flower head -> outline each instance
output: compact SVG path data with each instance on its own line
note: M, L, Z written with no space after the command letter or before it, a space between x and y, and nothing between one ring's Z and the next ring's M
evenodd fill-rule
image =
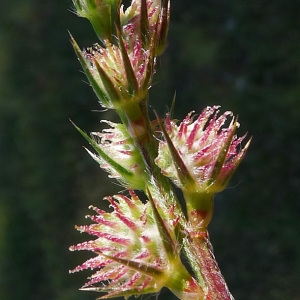
M86 269L97 269L96 273L90 277L90 280L84 285L82 289L109 293L102 298L109 298L117 296L126 296L157 292L164 286L168 287L176 293L191 295L183 299L192 299L202 291L195 279L189 275L185 268L181 263L178 250L173 252L167 251L164 244L166 241L162 238L160 226L164 224L159 224L150 202L143 204L134 192L130 191L131 198L121 195L106 198L110 203L113 208L113 212L109 213L95 207L91 207L98 215L87 216L95 223L85 226L77 226L77 230L96 236L96 239L70 247L70 251L79 250L93 251L97 255L71 271L72 273ZM170 239L168 242L173 243Z
M100 28L98 31L102 41L101 45L97 44L83 51L78 46L72 37L72 43L81 64L93 88L101 103L105 107L120 110L133 103L146 100L155 70L155 64L156 56L162 53L165 47L169 21L169 1L167 0L162 3L158 0L133 0L130 6L124 12L124 8L119 6L121 1L113 0L98 1L94 0L74 0L75 6L79 15L89 18L94 27ZM118 11L117 16L112 14ZM102 11L104 10L109 12L106 14ZM114 31L110 28L114 25Z
M140 40L135 40L131 50L129 51L121 41L123 47L119 47L106 41L106 48L96 44L91 48L86 49L82 54L89 69L89 71L101 91L100 100L103 106L110 108L120 108L130 102L138 102L146 98L151 80L154 73L154 66L155 60L151 51L142 47L142 44Z
M226 122L233 114L228 111L218 117L219 110L217 106L212 107L207 107L199 116L196 120L192 113L188 114L184 120L178 126L168 115L165 121L165 126L161 125L165 139L159 143L159 153L155 163L160 167L163 174L173 180L176 185L182 189L186 202L189 219L193 227L196 227L198 231L205 229L211 220L213 209L213 200L214 194L223 190L244 156L249 145L250 141L247 142L246 146L242 147L241 143L245 137L238 137L235 133L236 129L239 125L233 116L228 126L225 126Z
M206 108L195 121L192 113L188 114L184 120L177 126L176 122L167 117L165 123L165 127L166 139L159 144L159 154L156 160L157 165L161 168L163 174L172 179L182 190L192 188L200 192L218 192L225 188L228 181L244 156L249 145L249 141L244 148L240 145L245 136L238 138L235 133L236 129L239 125L233 117L228 127L224 126L229 116L233 116L231 112L226 112L220 116L218 116L219 111L217 106Z
M147 98L148 93L154 73L155 59L153 51L143 48L141 41L136 40L132 49L127 49L122 37L120 35L119 46L112 44L108 41L105 41L105 47L96 44L92 47L85 50L81 51L75 40L71 37L74 49L84 70L89 81L102 105L107 108L121 110L126 107L144 100Z

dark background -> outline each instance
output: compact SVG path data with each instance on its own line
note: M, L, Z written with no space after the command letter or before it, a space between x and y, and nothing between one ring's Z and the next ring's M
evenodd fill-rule
M239 135L247 131L254 136L249 152L225 191L216 197L215 215L209 228L220 267L236 300L295 300L300 298L300 221L299 192L300 188L300 0L250 1L185 0L172 2L171 24L168 50L158 62L159 68L151 94L151 106L162 114L170 107L175 90L177 94L175 116L181 119L191 110L199 112L207 105L220 104L223 110L230 110L239 115L240 126ZM68 271L88 258L90 254L69 252L67 247L87 238L74 230L74 224L83 224L90 204L101 206L103 196L118 192L120 188L112 183L85 152L81 146L86 144L69 122L69 118L86 131L100 130L99 120L115 118L111 112L101 112L96 98L87 84L69 42L68 29L83 48L97 41L88 20L80 19L70 12L71 0L42 1L38 0L1 1L0 8L0 229L0 298L7 300L23 299L76 300L95 299L99 294L77 291L91 272L69 275ZM168 292L163 291L159 299L173 299Z

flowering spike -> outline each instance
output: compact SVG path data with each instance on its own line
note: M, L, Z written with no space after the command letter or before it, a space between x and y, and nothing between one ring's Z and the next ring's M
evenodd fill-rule
M146 99L155 70L154 68L156 55L163 52L169 20L169 1L149 0L133 0L131 4L124 13L120 0L73 0L79 16L88 18L96 29L98 35L102 41L102 46L96 45L82 52L72 38L73 46L81 64L91 84L101 103L104 107L116 109L121 116L123 113L124 105L130 107L132 101L137 103ZM110 28L113 24L114 29ZM100 14L102 18L98 18ZM103 13L107 10L106 14Z
M72 41L76 53L90 83L98 97L102 105L107 108L119 110L123 110L123 107L129 106L133 103L138 103L146 98L154 71L155 60L151 49L143 49L141 40L135 40L131 48L128 48L118 30L119 42L119 46L113 45L106 40L105 48L97 44L85 51L81 51L75 41Z
M108 222L101 221L90 225L77 227L78 230L97 236L97 239L70 247L70 250L84 250L93 251L97 256L87 261L70 272L75 272L87 269L96 269L96 271L82 289L109 293L102 298L110 298L116 296L127 296L158 292L164 285L176 293L196 294L202 293L202 290L193 277L190 275L182 264L180 258L180 251L174 247L165 248L166 243L165 238L170 245L173 242L161 219L157 217L157 212L154 212L150 202L143 204L134 192L130 190L131 198L121 195L106 198L112 203L113 210L110 214L100 210L101 217ZM192 291L187 289L194 282L196 287ZM91 208L95 211L99 210ZM187 297L186 299L194 299Z
M166 141L161 141L159 147L159 154L156 160L157 165L160 166L165 175L171 177L177 185L184 190L187 188L194 188L182 184L179 178L178 171L185 171L183 165L187 168L187 172L192 176L194 183L196 181L195 192L220 192L225 186L218 184L225 181L220 176L225 176L235 170L242 157L240 153L244 153L248 146L239 151L238 148L244 138L237 139L235 133L237 125L237 121L232 120L231 124L226 128L223 127L228 115L232 115L228 111L218 118L216 117L218 106L215 107L209 107L203 111L197 120L193 122L193 117L191 113L187 115L183 122L178 126L171 120L166 120L166 131ZM181 162L173 158L177 155L181 157Z
M106 197L112 209L110 213L91 206L94 214L86 216L93 222L89 225L76 226L77 230L94 236L95 239L69 247L71 251L88 250L96 255L70 272L75 272L87 269L96 270L82 289L108 293L100 299L122 296L127 298L133 295L159 292L162 287L167 287L181 300L227 300L232 299L214 258L206 229L212 216L214 195L225 187L248 149L250 139L243 148L241 144L245 137L237 137L235 132L239 124L229 111L219 116L219 106L208 107L196 118L192 111L178 126L169 113L164 122L158 118L152 123L149 118L147 105L148 93L155 71L156 57L164 51L169 24L170 8L170 0L132 0L126 11L120 0L72 0L79 16L88 18L101 42L81 51L71 35L71 39L74 49L91 85L103 106L117 112L123 124L117 124L105 121L110 127L99 132L92 132L90 136L74 125L94 149L95 153L86 150L100 166L129 190L129 196L121 195ZM183 211L167 176L182 190L186 202L187 218ZM185 255L197 280L187 271L181 260L181 254ZM132 189L141 189L148 198L142 202ZM229 126L225 125L230 115L231 119ZM157 132L160 125L161 133Z
M165 140L160 142L159 147L159 154L155 161L157 165L161 168L163 174L169 177L182 189L186 202L190 222L199 230L205 229L209 223L212 216L214 194L223 190L243 157L249 145L249 141L242 150L237 150L244 137L238 139L235 133L238 124L234 117L228 127L223 127L229 115L232 116L232 112L226 112L217 118L218 110L218 106L206 108L194 122L192 113L188 114L184 121L178 126L167 117L166 122L166 126L162 130Z

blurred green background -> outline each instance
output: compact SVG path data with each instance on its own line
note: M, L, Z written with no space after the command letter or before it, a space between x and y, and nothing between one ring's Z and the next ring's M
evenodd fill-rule
M170 107L175 90L177 94L175 116L182 119L191 109L200 112L206 105L221 104L223 110L230 110L239 115L240 126L239 135L247 131L254 137L249 151L227 189L216 198L215 215L209 229L220 267L236 300L300 300L300 200L300 1L275 0L271 1L201 0L173 1L168 49L163 57L158 60L158 71L151 93L151 106L162 114ZM110 111L102 111L86 81L71 47L67 30L71 31L82 48L97 41L88 20L80 19L70 12L71 0L40 1L36 0L1 1L0 8L0 245L0 298L4 300L28 299L33 300L82 300L95 299L99 294L77 291L91 272L69 275L68 271L89 257L90 253L72 253L67 250L69 246L87 238L74 230L74 224L83 224L90 204L101 206L103 196L118 192L120 187L112 183L85 152L81 146L86 144L69 122L69 118L86 131L100 130L99 120L115 118ZM158 299L176 299L164 290Z

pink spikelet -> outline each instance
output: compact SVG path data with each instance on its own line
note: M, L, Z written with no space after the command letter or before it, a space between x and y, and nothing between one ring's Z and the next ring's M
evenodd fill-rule
M90 208L94 210L98 215L86 216L96 223L90 225L80 226L75 226L79 231L87 233L96 237L96 239L78 244L69 248L72 251L77 251L84 250L93 252L97 255L69 272L73 273L86 269L97 270L89 279L89 281L81 288L84 290L91 290L109 293L102 297L107 298L118 296L135 295L157 292L165 285L171 285L174 278L174 270L179 268L178 276L180 276L184 285L188 287L195 280L189 276L178 258L178 253L168 253L165 249L162 238L157 226L150 202L143 204L136 194L130 189L130 198L123 195L116 195L112 197L105 197L111 204L113 211L109 213L92 206Z
M178 125L167 116L165 123L165 140L161 141L159 145L159 154L156 160L156 164L160 167L164 175L171 178L181 189L194 189L200 192L218 192L223 189L234 172L247 151L250 141L242 148L241 144L245 136L238 138L235 132L239 124L233 116L227 128L225 125L232 113L228 111L218 117L218 106L213 107L207 107L199 116L196 120L192 113L189 113L183 121ZM185 174L185 178L179 176L183 173Z

